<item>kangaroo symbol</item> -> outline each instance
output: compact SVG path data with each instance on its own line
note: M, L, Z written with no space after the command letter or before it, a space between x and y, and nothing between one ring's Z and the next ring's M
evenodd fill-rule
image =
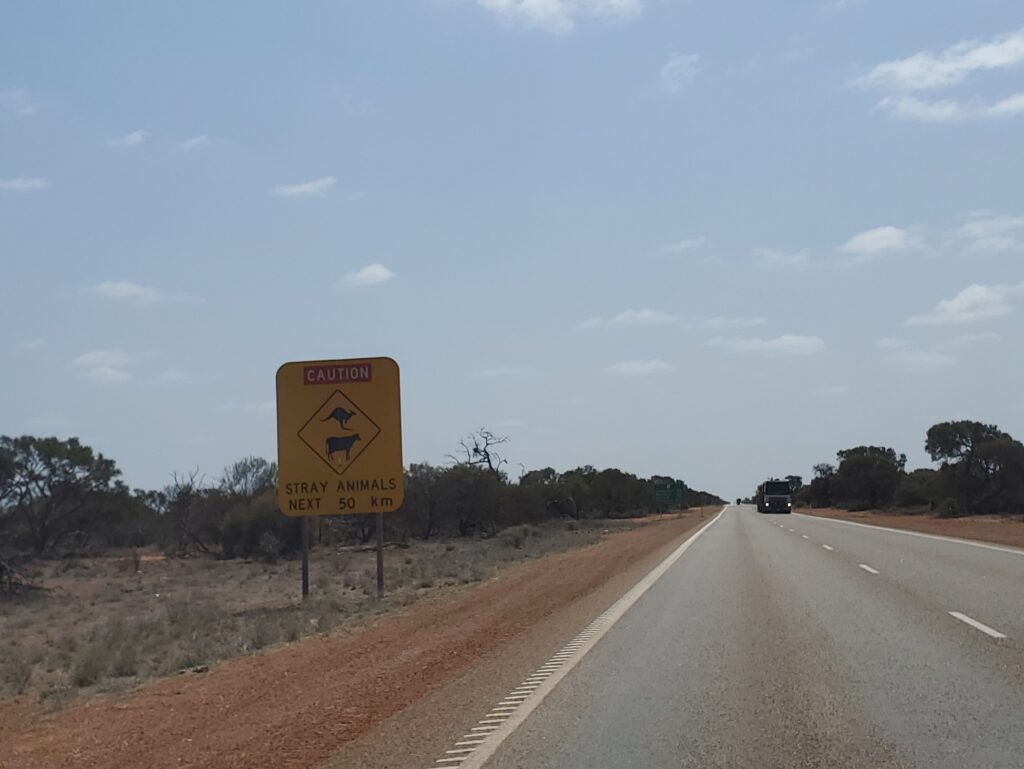
M332 412L322 419L321 421L326 421L332 419L337 420L342 430L343 429L347 429L347 421L356 415L354 412L347 411L345 408L338 406Z

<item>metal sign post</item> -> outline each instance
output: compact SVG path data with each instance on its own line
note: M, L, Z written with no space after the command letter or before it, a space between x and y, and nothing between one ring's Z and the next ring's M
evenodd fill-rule
M301 517L302 560L302 573L301 577L302 587L302 599L307 600L309 593L309 516Z
M383 531L383 513L378 513L376 517L376 536L377 544L376 553L377 599L382 601L384 591L383 544L384 546Z
M302 597L308 596L309 516L330 515L373 514L377 515L377 580L379 597L383 595L383 513L398 510L404 498L404 474L402 456L399 367L393 359L381 357L373 358L293 362L282 365L276 374L278 445L278 506L285 515L302 517L303 560Z

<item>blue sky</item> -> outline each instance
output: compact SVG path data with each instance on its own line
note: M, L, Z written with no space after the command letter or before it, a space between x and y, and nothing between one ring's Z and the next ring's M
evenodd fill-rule
M163 486L173 472L198 467L212 478L241 455L275 456L274 371L286 360L389 355L402 365L405 461L443 461L461 436L482 425L509 436L510 466L615 466L642 474L667 473L727 496L743 495L767 474L800 473L861 442L894 446L922 466L926 427L947 418L979 418L1024 437L1024 328L1024 14L1015 2L658 2L648 0L409 0L405 2L212 3L24 3L8 6L0 33L0 343L3 356L0 432L77 435L118 461L132 486Z

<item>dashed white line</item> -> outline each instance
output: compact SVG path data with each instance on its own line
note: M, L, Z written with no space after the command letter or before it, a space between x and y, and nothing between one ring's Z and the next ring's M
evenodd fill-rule
M794 530L795 529L789 528L788 531L792 533L795 533Z
M809 538L809 536L807 535L801 535L802 538L806 540L810 539Z
M996 639L1006 639L1006 635L966 615L956 611L950 611L949 614L955 618Z
M877 575L880 573L879 571L866 564L859 564L859 567L870 574Z
M822 548L828 551L834 551L833 547L823 543Z

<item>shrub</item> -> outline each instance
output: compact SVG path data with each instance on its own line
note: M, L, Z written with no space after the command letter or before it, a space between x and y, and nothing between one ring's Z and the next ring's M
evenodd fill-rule
M101 682L110 668L110 647L106 642L93 641L83 649L73 662L71 671L72 683L77 687L86 687Z
M937 516L941 518L952 518L961 517L963 514L956 500L952 498L946 498L938 507L937 512Z
M281 552L282 544L276 535L271 531L265 531L260 535L259 546L259 554L262 559L269 563L275 563Z

